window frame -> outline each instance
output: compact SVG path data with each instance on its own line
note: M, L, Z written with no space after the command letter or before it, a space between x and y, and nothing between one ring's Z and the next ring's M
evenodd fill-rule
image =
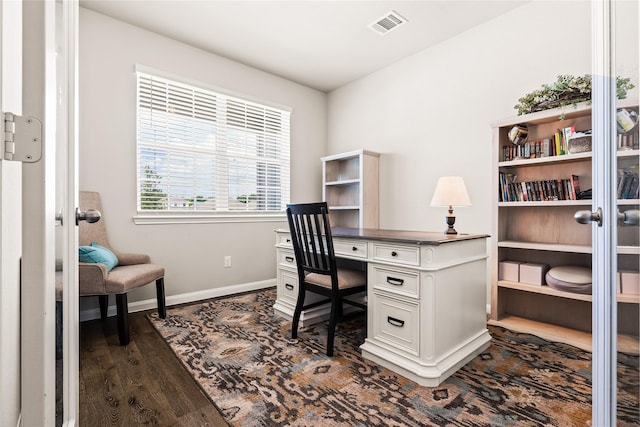
M136 214L133 218L134 224L168 224L191 223L215 223L260 222L281 222L286 220L285 205L290 201L291 189L291 163L290 159L291 145L291 118L292 108L261 99L217 87L201 82L188 79L148 67L137 64L135 68L136 112L136 189L135 194ZM287 147L288 152L285 159L286 175L287 182L280 186L283 200L280 210L177 210L179 209L153 210L140 209L141 179L140 143L139 139L140 125L140 92L139 77L140 73L192 87L198 90L212 92L216 95L249 104L257 104L262 107L276 109L288 114L288 128L286 129ZM227 184L224 194L228 194L230 188ZM227 181L230 176L226 175Z

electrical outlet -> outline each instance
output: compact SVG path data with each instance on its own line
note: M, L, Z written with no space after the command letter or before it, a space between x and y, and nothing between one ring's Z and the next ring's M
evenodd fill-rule
M226 268L231 267L231 256L225 256L224 259L224 267Z

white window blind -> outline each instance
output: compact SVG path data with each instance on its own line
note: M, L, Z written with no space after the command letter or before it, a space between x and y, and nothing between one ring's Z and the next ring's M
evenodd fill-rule
M139 212L248 212L284 211L289 200L290 140L290 112L258 103L144 73L137 72L138 99L137 112L137 191Z

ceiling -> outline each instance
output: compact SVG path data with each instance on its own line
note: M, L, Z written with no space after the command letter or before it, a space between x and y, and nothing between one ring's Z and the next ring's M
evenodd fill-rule
M81 6L216 54L325 92L332 90L445 40L524 4L528 0L362 1L301 0L297 1L191 0L80 0ZM370 25L393 10L408 21L383 35L371 29Z

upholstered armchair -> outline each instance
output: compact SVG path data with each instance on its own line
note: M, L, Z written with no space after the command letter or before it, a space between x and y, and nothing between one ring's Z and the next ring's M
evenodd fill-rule
M110 256L115 255L113 262L102 263L101 261L89 262L79 262L79 296L99 296L100 310L102 319L107 318L108 296L114 293L116 300L118 332L120 344L127 345L130 339L128 317L128 310L127 293L131 290L146 285L155 281L156 287L158 315L162 318L166 317L164 286L164 276L165 270L163 266L152 264L149 256L144 254L125 253L117 250L109 244L107 237L104 218L92 224L81 220L79 224L79 243L81 251L87 249L98 248ZM102 210L99 193L93 192L81 191L79 195L79 209L84 212L90 209Z

